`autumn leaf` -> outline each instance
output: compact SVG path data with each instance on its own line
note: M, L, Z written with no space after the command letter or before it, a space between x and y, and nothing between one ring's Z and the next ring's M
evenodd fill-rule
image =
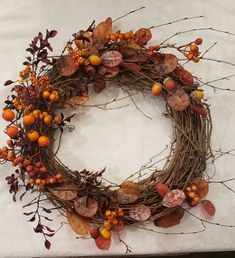
M70 201L76 198L77 196L76 186L71 183L63 183L58 186L54 187L47 188L49 189L49 190L53 195L61 200L66 201Z
M110 17L109 16L106 20L98 24L93 31L92 37L95 39L96 39L103 42L106 41L105 37L107 34L111 34L112 32L112 18Z
M211 201L207 200L203 200L201 203L202 206L205 210L210 216L214 216L216 210L215 207Z
M63 76L70 76L74 74L77 70L77 67L74 61L71 57L67 55L68 56L62 56L58 61L58 70L60 75Z
M109 249L111 245L111 239L107 239L105 238L101 235L99 235L95 240L97 247L102 250L109 250Z
M46 239L44 243L45 247L49 250L51 246L51 243Z
M204 116L202 117L207 117L208 113L206 109L205 108L194 105L191 105L191 109L196 113L199 115Z
M176 68L178 64L178 60L176 56L172 54L164 54L160 56L162 57L157 58L155 62L155 69L158 73L163 74L167 74L173 72Z
M178 189L174 189L166 194L163 198L162 203L163 206L171 208L179 206L183 204L185 200L186 197L184 192L182 190Z
M13 83L15 83L11 80L7 80L4 84L4 86L7 86Z
M88 234L90 227L90 220L87 218L81 216L74 212L71 212L67 210L67 218L69 223L71 227L76 233L80 235L84 235Z
M146 62L148 59L149 58L145 55L136 55L130 58L125 59L125 62L129 62L128 63L130 62L132 63L139 62Z
M165 196L170 190L166 184L161 183L157 183L155 186L156 191L162 196Z
M96 200L89 198L88 198L85 196L82 197L74 201L74 207L77 213L82 216L87 217L93 217L96 213L98 209L98 204Z
M179 68L177 67L174 72L175 72L175 73L179 78L184 85L192 86L193 84L193 77L191 73L186 70L182 68Z
M144 205L138 205L134 207L129 210L129 215L133 220L138 221L145 221L151 216L151 212L150 208Z
M78 106L83 105L89 100L89 96L87 95L85 96L77 96L73 97L67 101L65 102L68 104Z
M102 79L96 79L93 83L93 88L94 92L98 94L99 93L106 87L106 82Z
M154 225L157 227L161 227L166 228L179 224L180 224L180 221L184 214L184 209L180 207L177 208L169 214L167 215L165 215L159 218L154 221Z
M94 227L90 229L90 235L93 239L97 239L100 234L99 228L98 227Z
M152 38L152 34L150 30L151 29L146 28L142 28L138 30L137 30L134 35L134 42L139 45L146 45L151 38Z
M140 71L141 70L141 66L139 64L133 63L121 62L120 66L128 70L136 72L134 71Z
M208 182L202 179L197 179L193 181L193 184L195 184L197 188L196 192L200 197L201 198L205 197L207 194L209 190L209 186Z
M130 181L125 181L117 191L117 198L120 204L126 204L135 202L140 196L140 191L138 183Z

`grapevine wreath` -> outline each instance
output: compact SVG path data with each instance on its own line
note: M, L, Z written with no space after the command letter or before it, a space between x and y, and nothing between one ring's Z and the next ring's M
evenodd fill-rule
M41 33L34 37L26 51L31 54L24 63L24 68L19 74L19 81L5 81L5 86L13 84L12 93L7 99L2 114L3 119L9 122L4 132L11 138L7 142L7 146L0 149L1 163L10 162L16 168L14 173L6 177L14 200L19 189L24 189L20 199L27 193L33 193L37 196L28 205L36 204L36 211L23 213L29 217L29 221L37 223L34 232L43 234L46 248L51 248L48 238L56 234L54 230L45 225L45 219L50 220L44 215L55 209L65 216L74 231L80 235L91 235L99 249L108 250L111 244L112 234L117 234L122 243L119 233L129 224L152 221L156 227L168 227L178 224L188 208L200 205L213 217L215 208L211 201L204 199L208 191L208 183L203 178L207 160L213 156L211 149L211 137L212 125L209 107L204 99L204 95L193 75L181 65L177 57L165 50L176 50L190 62L198 63L200 59L199 47L203 43L201 38L181 46L165 44L146 46L152 36L150 28L141 28L134 32L112 32L112 18L108 18L97 26L93 22L87 30L81 30L73 35L60 56L49 56L47 52L52 50L49 40L57 34L56 30L46 31L45 36ZM133 180L129 178L119 185L106 185L102 179L104 170L96 172L82 171L72 171L59 160L53 147L56 131L62 132L73 116L66 117L58 111L68 106L83 106L93 93L98 94L105 88L108 80L131 96L132 92L139 92L162 100L165 104L165 117L172 123L173 133L170 154L162 170L155 170L147 177ZM55 208L43 208L38 204L46 198Z

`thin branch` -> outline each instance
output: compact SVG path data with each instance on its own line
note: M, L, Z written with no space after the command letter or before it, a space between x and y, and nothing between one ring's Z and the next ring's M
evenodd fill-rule
M113 23L129 15L141 10L147 8L145 7L140 7L140 8L133 10L129 12L128 13L121 16L113 20L112 23Z

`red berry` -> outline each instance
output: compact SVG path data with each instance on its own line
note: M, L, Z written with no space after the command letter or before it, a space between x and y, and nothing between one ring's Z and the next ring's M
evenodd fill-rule
M32 165L28 165L26 168L27 172L31 172L33 169Z
M203 41L203 39L202 38L198 38L193 42L197 45L201 45Z
M47 171L46 166L45 168L44 166L40 168L40 172L43 173L45 173Z

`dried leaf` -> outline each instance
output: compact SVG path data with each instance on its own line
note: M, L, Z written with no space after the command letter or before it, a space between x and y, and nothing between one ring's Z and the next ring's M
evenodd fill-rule
M68 56L63 56L59 59L58 64L58 70L60 75L63 76L70 76L74 74L77 70L77 67L74 61L71 57L67 55Z
M69 223L71 227L76 233L80 235L84 235L88 234L90 227L90 220L87 218L81 216L74 212L71 212L67 210L67 218Z
M156 59L155 65L155 69L158 73L163 74L167 74L173 72L176 68L178 64L178 60L176 56L172 54L163 54L163 56L159 58Z
M155 185L155 188L158 193L162 196L165 196L169 191L170 193L170 190L167 185L166 185L162 183L159 183Z
M92 36L93 38L103 42L106 40L105 37L107 34L111 34L112 32L112 19L113 18L109 17L107 19L99 24L94 28Z
M51 243L46 239L44 243L46 248L49 250L51 246Z
M4 84L4 86L7 86L13 83L15 83L11 80L7 80Z
M148 59L149 58L145 55L136 55L130 58L125 59L125 62L129 62L133 63L138 62L146 62Z
M93 239L97 239L100 234L99 228L97 227L93 227L95 228L91 228L90 231L90 235Z
M78 105L83 105L89 100L89 96L87 95L85 96L77 96L73 97L67 101L65 102L72 105L80 106Z
M193 84L193 77L191 73L186 70L182 68L176 68L175 71L175 73L179 78L184 85L192 86Z
M161 217L157 219L154 221L154 225L157 227L161 227L166 228L179 224L180 224L180 221L184 214L184 212L183 208L179 207L173 211L169 214Z
M57 31L55 30L53 30L49 32L49 35L51 38L56 36L57 35Z
M124 227L124 223L122 221L118 221L120 222L116 225L112 225L112 231L119 232L121 232L122 231Z
M88 198L85 196L80 198L74 201L74 207L77 213L82 216L87 217L93 217L96 213L98 209L98 204L96 200L89 198Z
M76 198L77 196L76 186L71 183L63 183L58 186L54 187L52 187L48 188L50 192L54 194L54 196L55 196L61 200L66 201L70 201Z
M215 207L211 201L207 200L203 200L201 203L202 206L205 210L210 216L214 216L216 210Z
M134 35L134 42L139 45L146 45L151 38L152 38L152 34L150 30L151 29L146 28L142 28L138 30L137 30Z
M130 181L125 181L117 191L117 197L120 204L127 204L135 202L140 196L140 191L138 183Z
M196 180L192 182L196 185L197 189L196 192L200 197L201 198L205 197L207 194L209 190L209 185L207 181L199 179Z
M103 76L104 79L109 79L113 78L117 76L119 72L119 68L118 66L114 67L109 67L101 66L98 71L98 73L102 76Z
M162 205L169 208L173 208L182 205L184 202L186 197L184 192L183 191L178 189L175 189L167 193L164 197L162 201Z
M207 117L208 113L206 109L205 108L194 105L191 105L191 109L196 113L199 115L204 116L202 117Z
M177 89L177 90L168 95L167 100L168 105L174 110L182 112L184 110L189 106L190 102L190 100L188 94L182 89Z
M141 66L140 65L135 63L131 63L121 62L120 66L128 70L133 71L140 71L141 70Z
M115 51L114 50L110 51L107 51L101 56L102 60L102 64L107 67L114 67L119 65L122 61L122 55L119 51Z
M95 240L97 247L102 250L109 250L109 249L111 245L111 239L107 239L105 238L101 235L99 235Z
M139 205L135 207L134 207L129 210L129 216L133 219L137 221L145 221L151 216L151 212L150 208L144 205Z
M96 79L93 84L93 88L94 92L98 94L99 93L106 87L106 82L102 79Z

